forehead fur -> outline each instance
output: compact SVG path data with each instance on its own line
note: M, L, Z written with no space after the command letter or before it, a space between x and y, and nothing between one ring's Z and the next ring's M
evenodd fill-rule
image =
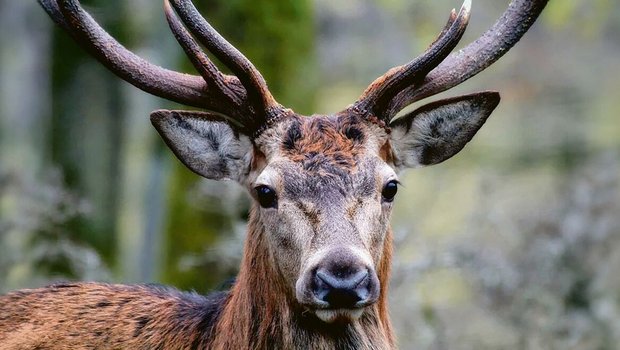
M362 124L357 123L350 118L326 118L316 118L298 119L291 121L280 145L281 154L293 162L301 164L304 170L312 172L319 171L327 167L336 167L351 170L355 167L360 154L364 149L366 136Z
M271 159L283 157L290 161L301 164L306 171L319 171L322 167L327 165L353 171L363 154L375 154L387 139L384 131L376 125L370 123L355 115L318 115L307 117L295 115L289 117L263 133L256 141L258 147Z

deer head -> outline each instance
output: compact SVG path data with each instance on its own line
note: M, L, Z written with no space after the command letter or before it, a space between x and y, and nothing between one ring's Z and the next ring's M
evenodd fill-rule
M497 60L513 46L529 28L545 6L546 0L514 0L499 21L475 42L452 54L469 22L471 0L466 0L458 13L453 10L443 30L426 51L410 62L390 70L371 84L357 101L339 113L328 115L301 116L277 103L259 72L244 56L213 29L189 0L164 0L165 11L171 30L200 76L177 73L151 64L131 53L112 38L81 8L77 0L38 0L54 19L80 44L114 73L146 92L187 105L202 108L205 112L160 110L152 113L151 121L165 142L184 165L205 178L217 180L231 179L246 187L253 199L251 225L243 265L250 270L259 255L270 264L269 271L241 271L246 274L269 273L281 287L281 298L293 307L309 311L325 322L353 322L377 304L383 309L391 256L391 234L389 220L398 185L398 174L401 170L440 163L458 153L473 137L499 103L499 93L486 91L433 102L394 120L395 115L409 104L451 88L475 75ZM227 66L235 76L222 74L204 52L203 47Z

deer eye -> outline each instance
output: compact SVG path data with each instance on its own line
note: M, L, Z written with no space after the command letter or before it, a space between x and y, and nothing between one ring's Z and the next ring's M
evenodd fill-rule
M264 208L277 208L277 198L275 190L269 187L264 185L259 185L255 189L259 204Z
M382 197L385 202L392 202L397 192L398 186L398 182L395 180L390 180L384 187L382 191Z

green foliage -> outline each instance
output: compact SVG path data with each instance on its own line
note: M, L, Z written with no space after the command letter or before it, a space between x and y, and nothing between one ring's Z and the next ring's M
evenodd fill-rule
M91 200L96 209L91 216L72 219L67 224L71 238L95 247L109 265L114 265L116 253L115 227L117 198L118 190L109 190L118 188L120 154L122 147L123 97L120 92L121 81L104 69L73 42L67 39L66 33L56 28L53 33L52 42L52 96L51 126L49 130L50 144L50 161L62 169L68 186L74 189L81 195ZM120 36L127 23L116 19L112 25L103 21L102 25L113 34ZM92 5L112 14L119 1L99 1ZM90 87L91 94L83 94L84 85ZM78 69L85 69L80 75Z
M163 269L161 278L164 283L171 284L183 289L193 289L204 292L213 288L229 276L224 276L216 271L206 271L202 266L193 264L188 266L182 266L187 257L202 255L206 248L215 244L220 236L232 232L231 218L227 217L226 213L207 211L197 206L195 201L191 201L191 193L196 193L200 180L197 176L175 160L175 165L169 181L169 220L165 231Z
M595 38L601 34L609 20L614 16L613 5L611 1L607 0L597 0L585 2L571 0L569 1L551 1L548 6L544 14L544 18L549 24L558 29L563 29L570 28L574 30L579 34L585 37Z
M13 173L0 171L0 235L0 293L16 288L35 287L52 278L91 279L105 280L111 276L96 250L86 244L81 242L72 235L70 222L88 216L91 209L86 201L65 189L64 182L61 173L56 169L47 169L44 177L36 180L31 177L20 177Z

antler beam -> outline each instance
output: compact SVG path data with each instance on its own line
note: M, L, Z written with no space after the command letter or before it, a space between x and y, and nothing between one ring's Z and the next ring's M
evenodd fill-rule
M139 88L151 94L177 102L198 107L220 109L216 101L209 101L208 94L208 88L201 77L171 71L150 63L129 51L114 39L94 21L90 15L83 10L79 3L73 0L62 0L57 2L53 0L39 0L39 2L57 24L67 31L82 47L118 76Z

